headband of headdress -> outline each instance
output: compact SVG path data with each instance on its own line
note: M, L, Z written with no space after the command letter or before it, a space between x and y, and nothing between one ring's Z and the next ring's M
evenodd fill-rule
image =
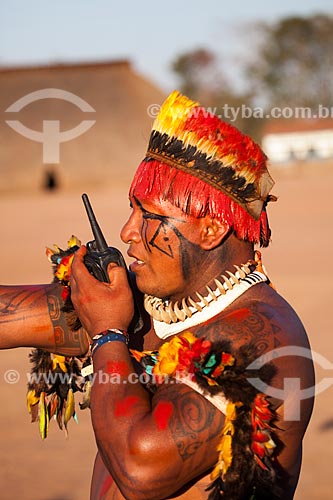
M267 158L259 146L249 137L244 135L240 131L177 91L173 91L163 104L154 122L146 156L136 172L131 188L131 193L141 197L147 196L168 200L185 211L198 217L208 214L227 222L239 238L258 243L264 246L268 245L270 235L265 208L274 182L267 169L266 162Z

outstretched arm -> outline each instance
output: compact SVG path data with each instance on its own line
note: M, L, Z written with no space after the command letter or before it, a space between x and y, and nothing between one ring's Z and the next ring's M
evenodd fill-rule
M30 285L0 286L0 349L7 349L17 347L40 347L55 353L74 356L85 353L88 348L88 340L86 334L82 329L77 332L71 331L66 323L65 315L61 310L63 303L61 296L61 284L49 284L47 285Z

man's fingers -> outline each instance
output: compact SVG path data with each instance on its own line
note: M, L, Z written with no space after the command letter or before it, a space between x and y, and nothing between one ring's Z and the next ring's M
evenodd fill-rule
M108 275L110 280L110 284L116 287L123 286L128 284L128 281L126 269L114 263L110 263L108 267Z
M83 245L76 251L73 259L71 277L71 282L75 282L79 281L83 284L84 282L91 281L96 281L96 278L89 272L84 263L84 258L87 252L87 248ZM127 273L123 267L119 267L116 263L110 263L108 266L108 274L111 286L119 287L121 286L125 286L128 284Z
M80 279L81 282L84 279L94 279L90 273L89 272L84 263L84 258L87 252L86 246L82 245L75 253L74 258L72 263L71 272L71 282Z
M79 260L83 261L84 257L84 255L87 253L87 249L85 245L82 245L75 253L74 257L78 259Z

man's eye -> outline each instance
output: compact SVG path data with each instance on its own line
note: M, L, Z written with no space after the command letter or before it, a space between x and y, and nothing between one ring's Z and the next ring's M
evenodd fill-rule
M143 213L143 219L146 220L150 220L154 217L151 217L149 213Z
M143 219L154 220L158 220L162 222L165 218L164 216L161 216L157 214L147 211L143 209L142 212Z
M141 206L141 210L143 214L143 217L156 217L156 213L155 215L154 213L150 212Z

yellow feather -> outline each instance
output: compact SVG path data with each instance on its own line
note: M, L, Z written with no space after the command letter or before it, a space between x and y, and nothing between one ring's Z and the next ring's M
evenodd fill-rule
M221 435L221 439L218 445L217 450L219 453L218 461L212 472L210 477L213 481L222 474L222 477L224 477L232 463L232 439L234 432L234 426L233 422L237 416L236 409L237 407L242 406L242 403L239 402L235 403L228 403L227 407L225 423Z
M36 396L35 391L36 390L29 390L27 393L27 402L28 412L31 413L31 407L38 403L39 402L39 398Z
M75 246L79 246L80 248L81 244L81 241L74 235L72 235L68 242L68 247L71 248Z
M66 373L67 371L66 365L65 364L65 360L66 360L65 356L59 355L52 355L54 356L52 362L52 370L55 370L58 365L62 371Z
M69 421L73 416L75 412L75 403L74 394L72 389L69 389L67 397L65 410L64 417L64 424L66 429L67 429L67 425Z
M41 438L44 439L46 438L48 434L49 418L48 411L46 403L46 396L45 392L41 392L39 403L39 430Z
M162 133L166 133L170 136L177 135L181 140L182 129L184 126L184 116L190 113L191 109L198 106L198 103L193 101L182 95L177 91L175 91L170 94L161 107L158 115L153 124L153 129Z

